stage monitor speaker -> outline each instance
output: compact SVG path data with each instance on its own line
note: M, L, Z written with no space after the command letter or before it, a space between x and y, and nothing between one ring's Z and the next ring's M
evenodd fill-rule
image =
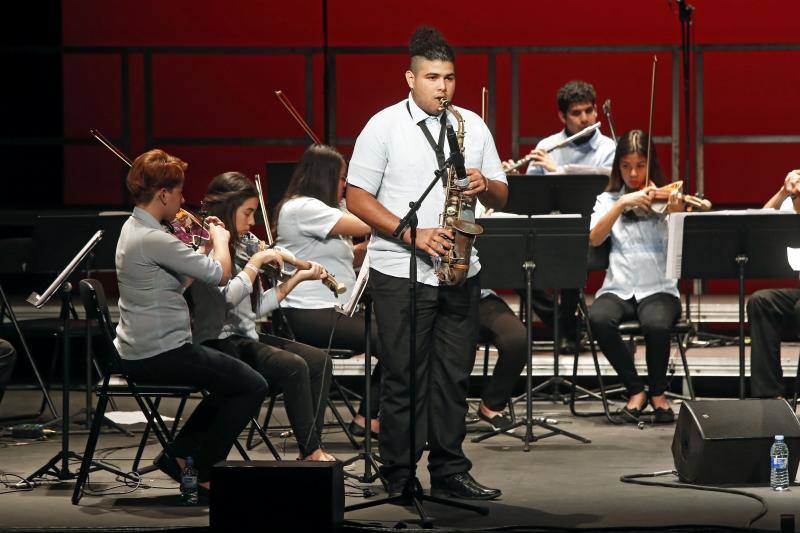
M330 532L339 531L343 521L344 503L344 488L342 464L337 462L289 461L225 461L214 466L211 473L210 524L212 531L295 531Z
M789 466L790 480L794 480L800 458L800 424L792 408L783 400L764 399L743 400L685 401L680 410L672 445L672 452L676 469L682 481L697 484L756 484L769 483L770 471L770 448L776 435L783 435L789 448Z

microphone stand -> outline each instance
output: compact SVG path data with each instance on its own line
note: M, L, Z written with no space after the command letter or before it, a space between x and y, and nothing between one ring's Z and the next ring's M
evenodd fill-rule
M415 507L423 528L432 528L432 522L428 517L422 505L423 500L447 506L473 511L488 516L489 508L473 505L424 494L416 473L416 405L417 401L416 380L416 323L417 319L416 300L417 269L416 246L416 239L418 222L417 211L434 186L440 183L452 161L452 157L446 160L441 170L435 171L433 179L417 201L409 203L409 210L392 233L393 237L399 237L406 228L410 228L411 248L409 267L409 293L410 297L409 322L410 363L409 368L409 395L410 399L409 418L409 466L410 472L405 489L401 495L346 507L346 511L368 508L384 504L397 504Z

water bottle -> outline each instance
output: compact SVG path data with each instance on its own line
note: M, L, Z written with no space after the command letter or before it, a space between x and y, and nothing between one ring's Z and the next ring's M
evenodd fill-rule
M193 457L187 457L186 464L181 474L180 491L182 504L187 505L196 505L198 501L197 476L197 472L193 465Z
M788 471L789 461L789 451L784 439L784 435L776 435L770 450L770 459L771 467L770 482L771 488L775 491L784 491L789 490L789 475Z

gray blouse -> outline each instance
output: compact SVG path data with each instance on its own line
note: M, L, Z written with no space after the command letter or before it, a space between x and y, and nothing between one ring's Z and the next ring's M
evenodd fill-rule
M135 208L132 215L124 224L116 248L116 268L120 293L119 302L120 320L116 330L117 335L114 343L123 359L136 360L148 358L177 348L191 342L190 315L183 293L189 278L212 285L218 285L223 275L223 269L219 262L205 255L196 252L168 233L155 218L143 209Z

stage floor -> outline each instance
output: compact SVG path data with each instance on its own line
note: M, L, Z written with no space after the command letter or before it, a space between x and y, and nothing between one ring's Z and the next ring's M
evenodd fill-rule
M620 482L620 476L673 469L670 447L675 425L645 427L641 430L632 425L613 426L601 418L571 418L565 406L546 402L535 402L535 415L560 419L558 426L592 440L588 445L559 435L534 443L530 452L523 452L519 440L505 435L482 443L465 442L465 451L474 464L472 472L481 483L502 489L503 498L486 504L491 513L485 517L428 503L426 508L438 527L478 530L516 525L588 529L627 526L651 527L684 524L699 524L739 528L760 511L760 503L742 496L631 485ZM14 492L8 487L0 489L0 528L167 528L208 526L208 508L179 506L177 486L158 471L145 476L144 483L152 487L133 490L118 485L110 474L100 473L91 476L92 489L107 492L84 496L79 506L70 505L73 482L45 482L28 492ZM0 452L0 467L5 482L14 482L13 475L27 476L60 450L60 439L55 436L44 442L17 442L3 437ZM781 514L795 514L799 504L800 486L785 493L775 493L763 486L745 488L767 500L769 513L754 525L760 529L778 530ZM131 438L110 430L101 435L98 454L123 469L129 468L140 435ZM391 527L402 520L415 527L416 514L410 509L396 506L384 506L345 514L348 520ZM3 402L0 417L29 410L31 405L38 405L38 395L32 391L10 391ZM328 448L342 460L355 453L339 429L331 427L324 436ZM381 497L385 493L378 483L365 487L349 482L347 504L364 501L358 488L371 488ZM288 460L297 456L292 439L272 438ZM269 494L265 487L263 508L254 511L266 517L281 510L269 510ZM72 436L72 451L82 452L85 441L85 433ZM419 472L423 487L429 487L424 457ZM268 459L263 445L252 451L252 459ZM149 446L144 457L151 458L157 453L157 446ZM273 423L286 422L282 408ZM83 397L75 394L73 405L80 406ZM477 424L469 427L471 432L486 429ZM671 475L660 481L677 481ZM354 471L362 472L363 462ZM53 399L60 402L58 392Z

